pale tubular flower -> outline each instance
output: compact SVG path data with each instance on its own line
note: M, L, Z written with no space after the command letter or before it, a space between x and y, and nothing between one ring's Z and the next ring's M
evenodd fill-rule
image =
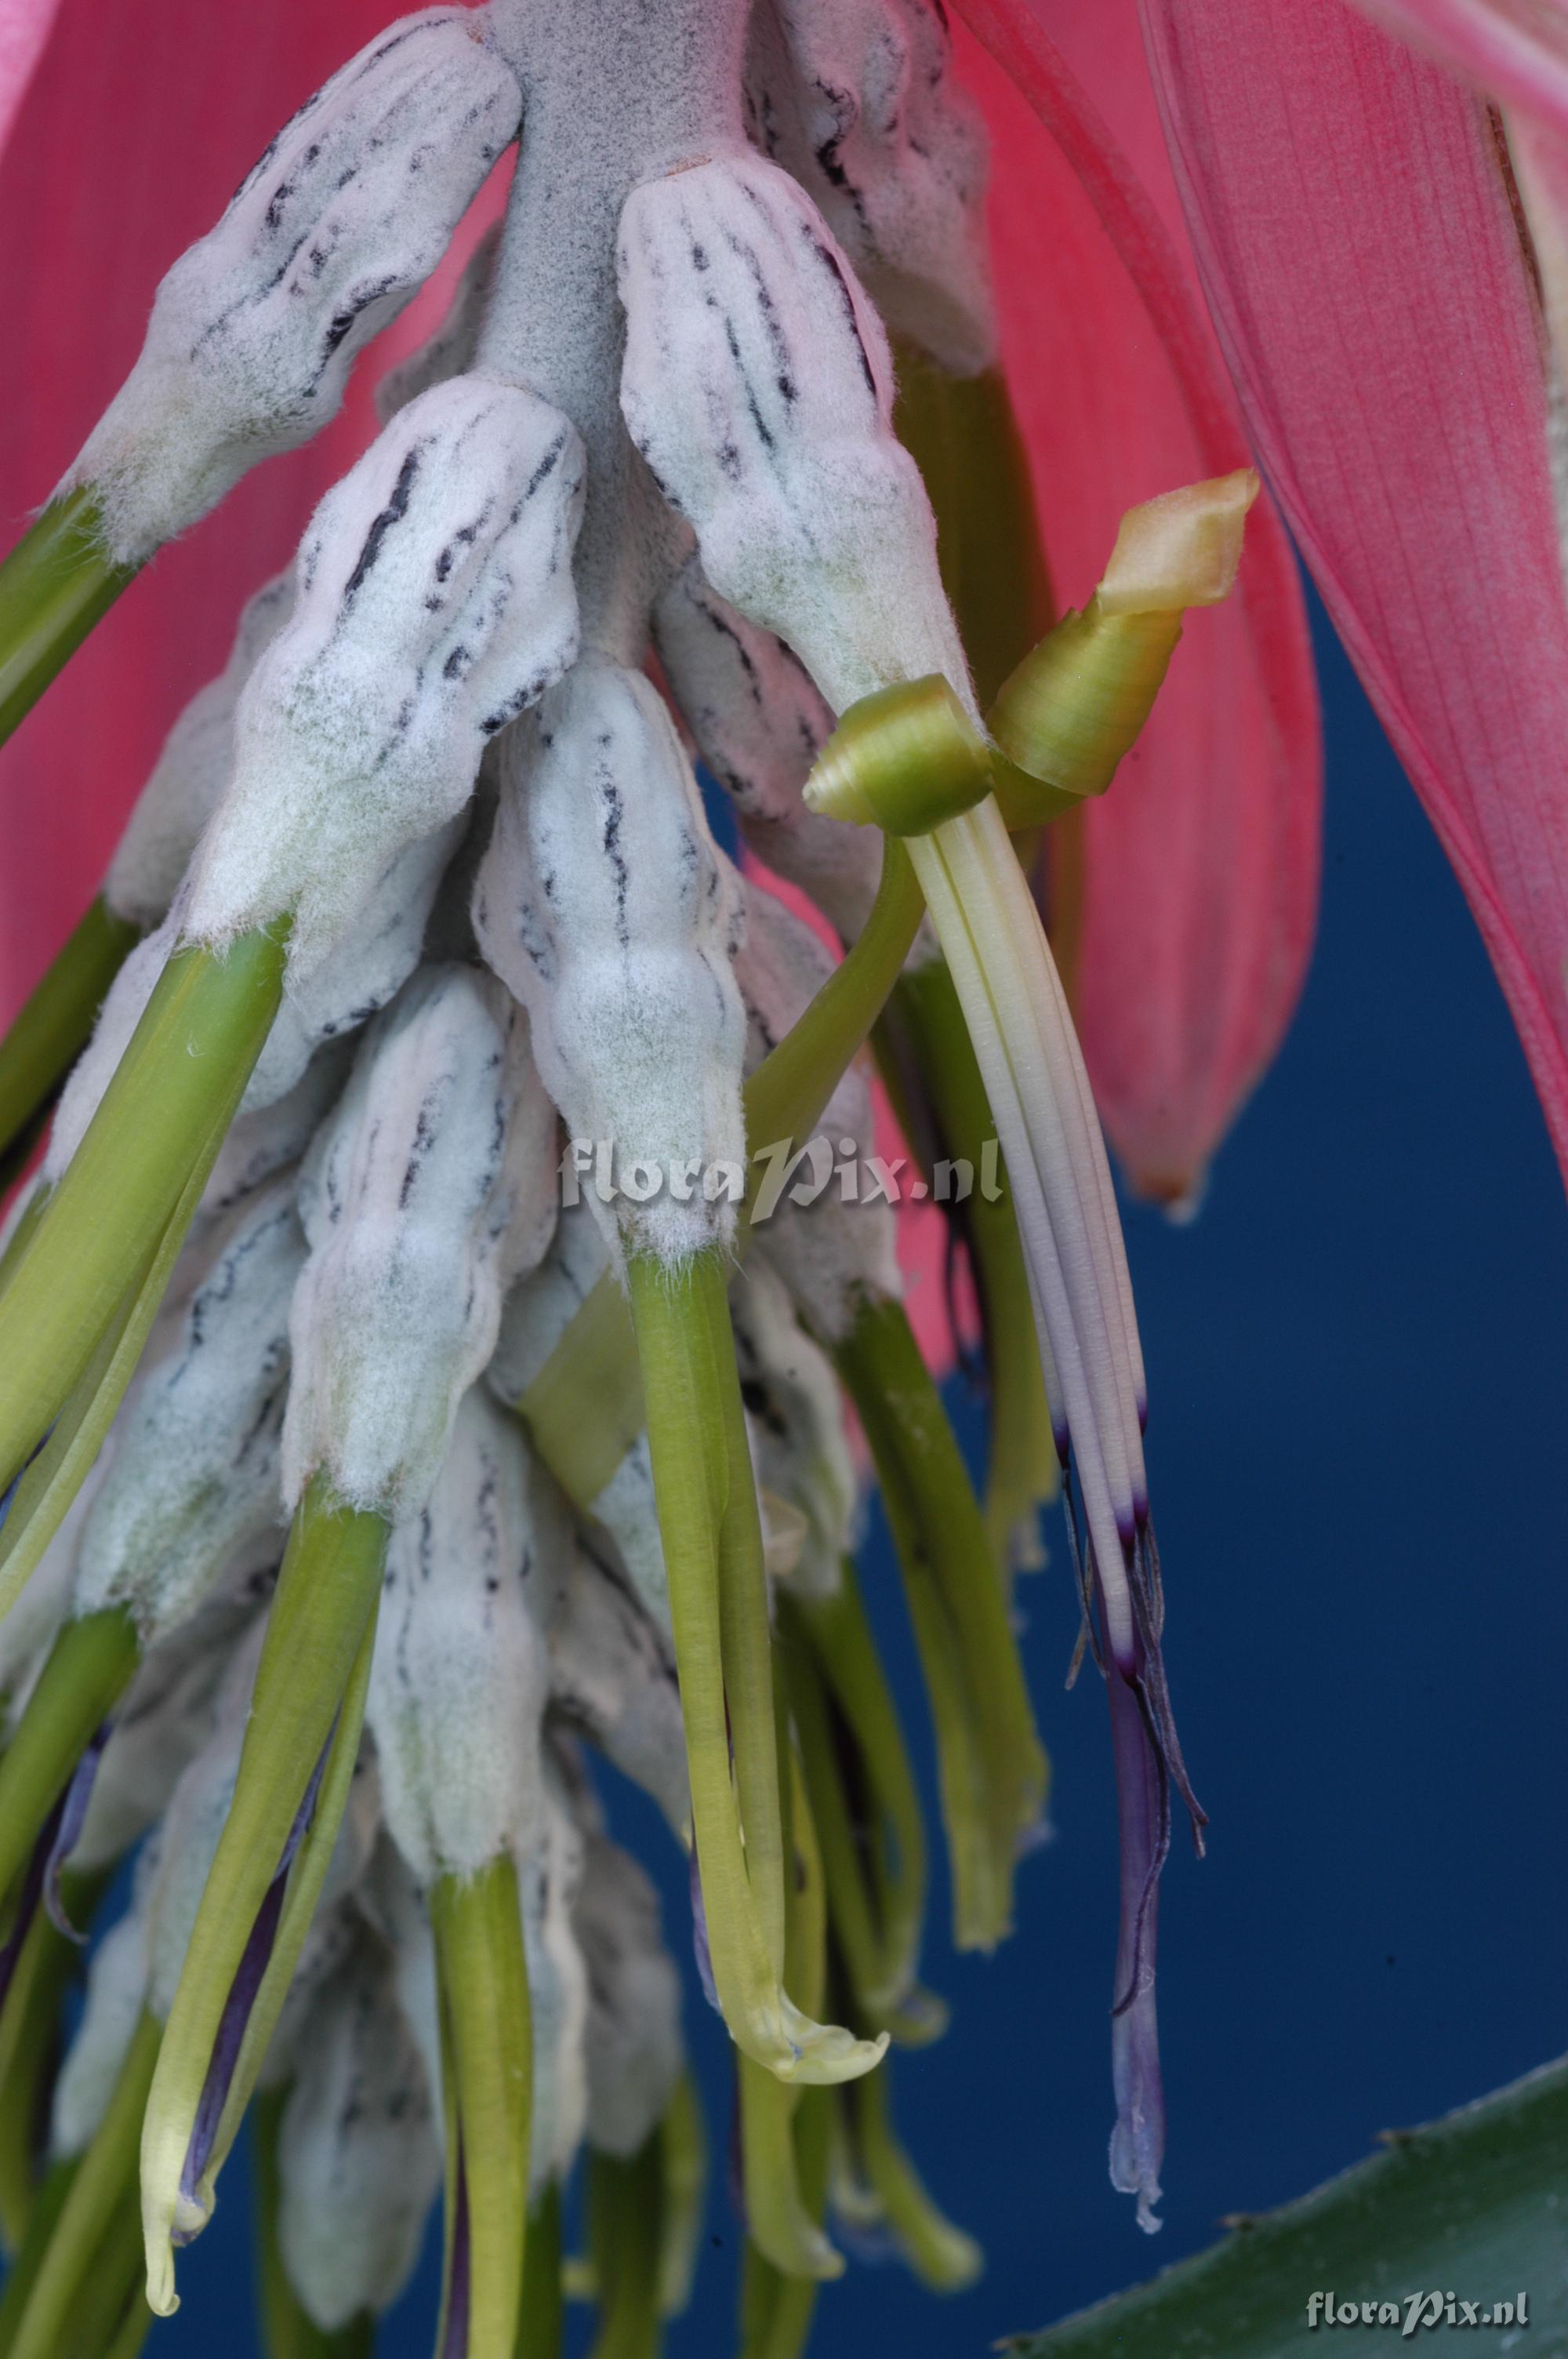
M418 1511L440 1471L458 1404L492 1356L507 1286L548 1240L537 1216L543 1176L553 1158L554 1123L529 1056L526 1018L492 976L451 964L422 971L367 1032L343 1097L319 1136L299 1174L299 1213L310 1248L290 1316L294 1372L284 1431L284 1496L291 1508L319 1469L343 1502L395 1517Z
M289 1366L288 1309L305 1258L305 1239L296 1213L292 1180L275 1181L222 1244L190 1299L176 1344L144 1375L123 1416L114 1457L81 1533L73 1602L77 1617L116 1606L130 1613L145 1649L189 1619L224 1575L275 1563L282 1549L281 1439Z
M517 129L523 106L516 80L487 40L481 15L459 7L432 9L393 24L313 96L264 154L213 230L178 260L159 285L141 357L72 467L62 488L90 485L97 496L108 549L116 561L135 563L207 513L256 461L307 441L336 411L355 353L397 313L436 266L461 214Z
M665 2113L683 2066L679 1976L662 1939L658 1897L640 1864L625 1851L596 1829L587 1834L582 1879L574 1908L574 1930L586 1964L589 1999L586 2038L588 2141L600 2151L628 2160L639 2151Z
M104 898L113 912L146 930L159 926L168 915L202 831L229 782L233 765L235 707L258 659L293 614L295 579L291 568L266 582L246 602L224 669L194 695L173 724L120 838L104 879Z
M892 373L885 332L812 202L784 171L741 152L640 184L627 199L618 243L618 280L628 325L621 403L631 434L671 505L695 527L705 575L741 613L793 647L836 713L887 680L940 673L962 689L968 669L936 569L935 527L918 469L890 431Z
M254 670L235 711L235 772L192 863L184 936L217 948L288 914L290 978L296 989L360 925L375 887L396 855L453 821L469 802L484 745L574 660L579 630L570 562L581 503L581 448L568 421L524 390L471 375L438 385L403 409L317 510L300 545L293 614Z
M582 1735L658 1805L675 1834L684 1841L690 1817L687 1769L678 1690L667 1628L656 1625L627 1579L583 1537L574 1537L565 1583L548 1628L551 1722Z
M804 782L833 728L833 715L796 657L773 634L757 628L713 590L694 554L679 571L654 610L654 636L664 676L704 765L727 792L748 849L775 873L807 895L846 943L856 940L872 904L880 875L879 846L868 832L809 810L803 799Z
M892 438L887 350L848 268L804 196L784 179L725 160L638 188L622 215L620 282L629 326L622 402L633 432L671 502L693 523L707 575L752 618L788 640L838 712L890 685L941 675L972 724L974 698L937 572L933 523L920 480ZM1115 2013L1119 2124L1111 2155L1115 2182L1139 2193L1141 2223L1152 2227L1162 2128L1152 2029L1153 1895L1169 1835L1169 1782L1174 1777L1197 1822L1171 1719L1160 1654L1161 1597L1142 1462L1143 1371L1108 1167L1081 1058L1050 951L993 799L908 844L965 1012L1012 1183L1059 1449L1076 1464L1098 1595L1121 1792L1124 1919ZM1185 541L1207 595L1221 588L1223 528L1180 500L1138 524L1107 580L1114 605L1148 576L1159 607L1177 586L1169 558ZM838 745L825 756L807 800L845 816L871 815L835 791Z
M996 332L984 214L988 149L979 110L956 79L946 16L928 0L762 0L752 12L748 75L753 134L759 146L808 190L892 331L911 337L953 375L969 376L995 361Z
M363 2313L379 2314L397 2298L416 2264L428 2212L441 2180L441 2153L432 2089L424 2058L403 2009L393 1957L380 1936L362 1922L347 1956L313 1996L291 2044L292 2082L279 2128L279 2253L287 2277L309 2318L324 2335L332 2335Z
M468 1880L503 1852L524 1856L540 1835L540 1743L550 1676L546 1634L571 1543L563 1507L535 1464L518 1423L476 1386L460 1404L444 1462L423 1506L395 1527L389 1546L366 1706L366 1722L375 1742L386 1826L419 1885L427 1888L445 1874Z
M739 1367L753 1463L761 1489L784 1502L800 1518L797 1552L788 1577L792 1587L816 1598L837 1593L856 1515L858 1483L845 1432L841 1397L831 1364L798 1324L788 1291L766 1264L753 1256L731 1284L730 1301Z
M744 1163L740 1090L744 1027L731 967L742 919L732 875L712 846L695 781L661 698L643 676L600 660L585 660L544 698L536 716L514 734L503 755L503 792L495 832L476 882L472 916L483 955L531 1013L540 1072L573 1137L611 1143L614 1202L589 1198L613 1256L636 1247L674 1262L732 1235L733 1204L710 1183L721 1166Z

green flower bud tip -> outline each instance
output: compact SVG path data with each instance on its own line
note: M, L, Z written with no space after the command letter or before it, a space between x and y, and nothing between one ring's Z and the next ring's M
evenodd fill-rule
M936 675L894 685L862 698L845 713L809 776L804 790L807 805L818 813L863 825L875 824L898 836L921 835L979 803L991 790L989 752L946 679Z
M1004 682L989 719L998 748L1017 777L999 764L999 798L1010 827L1039 824L1106 788L1146 723L1175 648L1186 608L1217 603L1229 594L1239 560L1246 516L1260 488L1256 473L1243 469L1228 476L1182 488L1126 513L1105 575L1082 614L1068 614ZM1029 779L1053 790L1043 798Z

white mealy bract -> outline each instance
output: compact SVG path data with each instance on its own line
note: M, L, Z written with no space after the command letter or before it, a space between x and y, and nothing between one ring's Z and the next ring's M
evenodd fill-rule
M541 1729L551 1678L546 1633L573 1547L562 1506L534 1463L520 1428L479 1386L460 1404L441 1472L422 1508L395 1527L389 1546L365 1714L376 1745L387 1828L418 1882L427 1888L445 1874L469 1879L503 1853L524 1855L541 1835Z
M833 1594L839 1586L842 1557L850 1544L859 1493L855 1471L845 1432L841 1397L831 1364L800 1327L786 1287L763 1261L753 1256L733 1282L730 1295L738 1363L753 1464L760 1485L785 1502L801 1518L799 1552L788 1576L792 1584L816 1596Z
M436 386L399 413L317 510L300 545L294 613L254 669L235 711L235 773L199 847L182 914L186 937L216 946L288 914L290 973L297 988L362 924L364 908L395 857L455 819L470 800L484 745L572 662L578 639L570 561L580 505L580 447L568 420L523 389L470 375Z
M518 127L523 101L515 78L487 39L483 12L445 6L391 24L305 104L258 161L213 229L175 264L159 286L141 356L65 480L94 487L110 552L120 561L138 562L214 506L254 462L307 440L336 412L354 354L395 315L437 266L460 215Z
M621 400L629 430L668 500L695 527L705 575L730 603L795 648L836 713L888 680L941 673L961 687L968 670L936 570L935 527L918 470L892 433L892 370L884 331L816 207L785 171L741 153L643 181L630 196L621 220L617 269L627 329Z
M362 1922L340 1965L313 1994L291 2043L292 2081L279 2126L277 2244L284 2270L308 2317L324 2334L332 2335L363 2313L379 2313L397 2298L417 2258L427 2214L441 2180L441 2152L432 2090L424 2058L400 2002L395 1960L381 1937Z
M662 700L643 676L597 659L583 662L551 691L508 745L497 828L476 882L473 919L485 957L530 1011L540 1071L574 1138L611 1142L615 1201L588 1198L611 1251L649 1250L670 1261L729 1237L734 1220L728 1196L707 1183L722 1164L739 1165L743 1154L740 1089L744 1028L731 967L741 918L731 874L714 848L693 777Z
M805 780L833 727L833 715L802 665L779 638L752 624L712 589L694 555L682 568L654 609L654 636L665 680L706 766L726 790L749 850L812 900L847 943L857 937L872 903L880 874L880 851L873 834L810 810L802 798Z
M423 970L367 1032L348 1086L301 1169L297 1201L311 1252L295 1295L291 1321L294 1374L284 1434L284 1494L292 1506L313 1473L323 1470L345 1502L395 1516L417 1512L438 1474L460 1400L492 1356L506 1288L548 1238L537 1213L554 1156L554 1119L529 1057L526 1019L493 978L471 968L449 965Z
M657 1803L676 1835L684 1837L690 1813L686 1751L673 1652L666 1627L658 1626L619 1570L589 1541L574 1543L568 1573L549 1625L551 1720L581 1734Z
M235 708L258 658L293 613L294 579L292 568L264 584L246 603L223 670L192 697L169 732L122 834L105 876L104 897L112 911L146 929L158 926L168 915L200 833L228 783L233 765Z
M55 2083L49 2124L49 2154L55 2163L81 2156L103 2121L146 2000L147 1973L146 1907L150 1878L150 1866L139 1862L133 1903L100 1940L90 1958L82 2012Z
M478 241L460 275L446 315L423 345L386 373L377 384L374 396L377 415L384 423L430 386L474 368L485 314L494 286L502 224L492 223Z
M172 1630L197 1609L222 1576L276 1560L282 1548L281 1440L289 1367L288 1309L307 1254L289 1179L274 1182L222 1243L189 1302L173 1347L146 1373L122 1418L114 1454L81 1533L73 1606L78 1616L117 1606L131 1613L144 1647Z
M891 329L917 342L944 367L963 377L991 364L996 355L996 330L984 216L988 151L979 109L957 82L946 17L930 0L760 0L752 14L748 74L753 136L813 196Z
M679 1975L663 1941L657 1893L636 1860L600 1832L590 1832L586 1839L583 1874L574 1909L574 1928L587 1966L589 2004L585 2042L588 2088L587 2137L600 2151L628 2160L641 2149L665 2113L683 2065Z

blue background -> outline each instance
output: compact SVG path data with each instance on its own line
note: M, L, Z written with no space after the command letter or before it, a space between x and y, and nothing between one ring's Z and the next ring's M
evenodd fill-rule
M1214 1823L1208 1861L1174 1852L1162 1906L1161 1999L1170 2125L1163 2234L1146 2242L1108 2182L1109 1984L1115 1930L1115 1850L1108 1739L1096 1680L1061 1692L1076 1620L1064 1555L1027 1590L1027 1655L1054 1769L1055 1842L1024 1867L1017 1937L991 1962L955 1958L941 1933L947 1896L938 1883L927 1977L955 2008L946 2041L895 2065L900 2128L935 2195L986 2245L989 2268L975 2291L942 2305L892 2267L858 2267L819 2303L815 2359L886 2349L981 2354L998 2335L1047 2321L1212 2240L1221 2214L1274 2204L1362 2154L1379 2129L1426 2118L1512 2077L1564 2048L1561 1667L1568 1656L1561 1483L1568 1408L1568 1213L1520 1050L1458 890L1336 645L1319 628L1328 740L1327 836L1320 942L1302 1007L1282 1054L1221 1155L1202 1219L1184 1232L1131 1207L1128 1236L1151 1374L1151 1469L1170 1593L1168 1658L1187 1758ZM149 2346L161 2358L251 2349L247 2194L236 2166L212 2229L180 2262L184 2310ZM736 2232L719 2185L695 2305L666 2347L702 2359L732 2350ZM918 1684L880 1534L868 1578L929 1791ZM429 2352L438 2262L433 2246L377 2345L387 2359ZM671 1937L685 1946L684 1874L651 1812L618 1798L617 1818L663 1877ZM721 2145L729 2074L719 2027L693 1995L687 2021Z

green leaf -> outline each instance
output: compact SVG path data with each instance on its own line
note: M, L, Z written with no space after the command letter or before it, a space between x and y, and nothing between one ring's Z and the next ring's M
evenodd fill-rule
M1346 2349L1371 2353L1403 2348L1407 2300L1422 2291L1476 2304L1483 2319L1493 2304L1529 2297L1529 2348L1542 2353L1568 2349L1568 2207L1562 2196L1568 2158L1568 2058L1416 2131L1385 2133L1385 2150L1281 2210L1235 2223L1226 2242L1036 2337L1021 2336L1000 2347L1025 2359L1098 2359L1107 2354L1157 2354L1168 2359L1322 2359L1325 2330L1308 2325L1312 2294L1333 2294L1337 2303L1397 2303L1400 2326L1357 2327ZM1417 2350L1426 2340L1423 2329L1409 2338Z

